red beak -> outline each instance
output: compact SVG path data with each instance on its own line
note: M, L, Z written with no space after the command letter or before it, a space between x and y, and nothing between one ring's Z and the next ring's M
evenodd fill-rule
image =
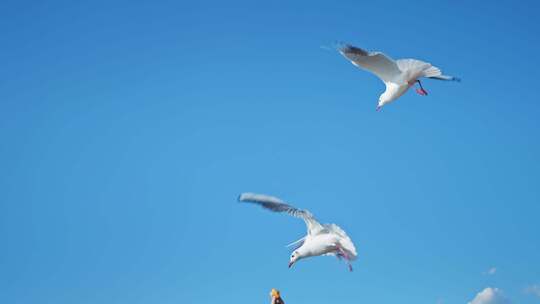
M290 261L292 262L289 262L288 267L289 268L291 268L293 266L294 262Z

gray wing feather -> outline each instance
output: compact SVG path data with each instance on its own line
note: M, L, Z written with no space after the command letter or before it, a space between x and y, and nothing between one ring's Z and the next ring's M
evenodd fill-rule
M280 199L272 196L262 194L248 193L242 193L238 199L241 202L246 202L258 204L264 208L274 212L283 212L296 217L300 218L304 220L307 226L308 234L315 234L323 229L322 225L320 224L308 210L302 210L294 207L286 203Z
M401 71L394 60L380 52L369 52L363 49L347 44L340 48L339 47L339 52L348 59L355 65L371 72L385 82L390 81L397 76L401 74Z

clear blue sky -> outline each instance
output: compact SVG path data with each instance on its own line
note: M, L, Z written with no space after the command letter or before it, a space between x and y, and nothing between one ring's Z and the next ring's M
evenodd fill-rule
M270 287L280 288L287 303L374 303L466 304L485 287L499 287L513 303L536 304L540 299L523 291L540 280L540 162L538 81L540 77L538 3L508 1L480 4L458 1L341 2L307 1L148 1L94 1L85 4L72 1L3 1L0 13L0 106L0 303L111 304L168 303L267 303ZM238 194L245 191L268 193L312 211L322 222L336 222L351 235L360 253L353 274L334 258L322 257L299 262L291 271L287 268L289 251L283 246L306 233L302 221L235 202ZM336 52L320 48L339 39L398 58L414 57L427 61L464 80L460 83L425 80L428 98L410 92L380 112L373 110L384 86L375 76L355 68ZM495 275L484 273L495 266Z

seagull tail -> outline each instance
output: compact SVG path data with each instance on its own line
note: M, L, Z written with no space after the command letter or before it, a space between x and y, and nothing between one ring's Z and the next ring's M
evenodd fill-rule
M422 61L414 59L400 59L396 61L399 69L404 72L408 71L412 78L423 77L441 80L452 81L461 81L461 79L456 77L445 75L442 72L437 66L433 66L429 63Z
M436 76L428 77L428 78L440 80L451 81L461 82L461 78L452 76L444 75L438 75L440 76Z
M451 81L455 81L460 82L461 80L460 78L452 76L444 75L438 67L432 66L423 71L422 75L425 77L440 80Z

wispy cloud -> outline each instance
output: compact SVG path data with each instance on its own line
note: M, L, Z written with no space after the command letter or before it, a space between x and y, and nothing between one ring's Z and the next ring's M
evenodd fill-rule
M468 303L471 304L507 304L511 302L505 297L500 289L488 287L483 290L477 294L473 300Z
M534 295L538 297L540 297L540 284L532 284L534 285L527 286L525 289L525 293Z
M490 268L482 274L489 275L493 275L497 272L497 268L496 267L492 267Z

